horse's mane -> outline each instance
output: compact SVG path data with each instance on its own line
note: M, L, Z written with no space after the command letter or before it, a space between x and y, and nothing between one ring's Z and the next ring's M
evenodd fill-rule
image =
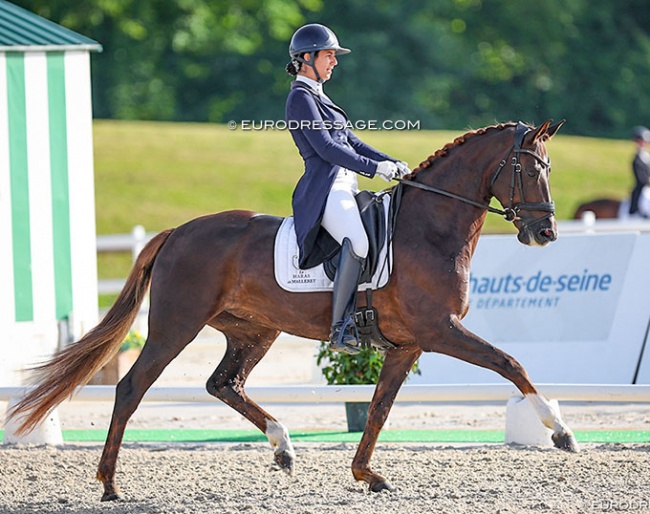
M490 130L494 129L497 130L502 130L517 124L513 122L507 122L486 127L474 130L456 138L453 142L447 144L423 161L413 170L412 175L422 170L430 167L436 159L446 156L450 150L465 143L469 139L475 136L484 134Z

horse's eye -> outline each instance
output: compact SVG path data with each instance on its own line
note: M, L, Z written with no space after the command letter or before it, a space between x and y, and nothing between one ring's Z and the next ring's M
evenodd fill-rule
M532 168L527 169L527 175L532 178L538 178L541 172L541 167L537 164Z

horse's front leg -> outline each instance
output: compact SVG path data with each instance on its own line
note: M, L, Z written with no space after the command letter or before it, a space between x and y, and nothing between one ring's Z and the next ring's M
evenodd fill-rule
M485 341L465 328L457 317L453 316L444 322L439 332L445 334L443 338L437 338L425 337L418 339L418 343L424 351L432 351L448 355L462 360L494 371L512 382L532 405L541 421L545 426L553 431L552 439L556 447L565 450L575 452L579 451L579 447L571 430L563 421L560 414L546 398L539 392L530 379L525 369L516 359Z
M381 371L379 379L369 410L367 423L361 440L352 464L352 470L354 478L359 481L364 481L369 484L369 489L374 492L394 489L389 481L371 470L369 463L372 455L380 432L388 416L396 396L413 365L422 352L416 345L408 345L403 347L388 350L384 364Z

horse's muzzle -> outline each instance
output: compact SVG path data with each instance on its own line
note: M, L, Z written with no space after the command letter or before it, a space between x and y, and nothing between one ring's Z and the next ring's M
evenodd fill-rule
M553 217L539 222L525 222L520 225L517 237L521 243L530 246L544 246L557 239L557 226Z

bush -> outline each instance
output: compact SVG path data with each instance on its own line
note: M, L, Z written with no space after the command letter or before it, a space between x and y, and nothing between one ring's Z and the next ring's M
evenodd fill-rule
M376 384L384 361L385 355L377 349L371 348L365 348L357 355L329 351L329 341L321 341L317 358L317 365L321 366L321 370L329 385L353 385ZM417 374L421 374L417 361L410 372Z
M135 330L131 330L123 341L119 351L125 351L134 349L141 350L145 343L146 339L139 331Z

